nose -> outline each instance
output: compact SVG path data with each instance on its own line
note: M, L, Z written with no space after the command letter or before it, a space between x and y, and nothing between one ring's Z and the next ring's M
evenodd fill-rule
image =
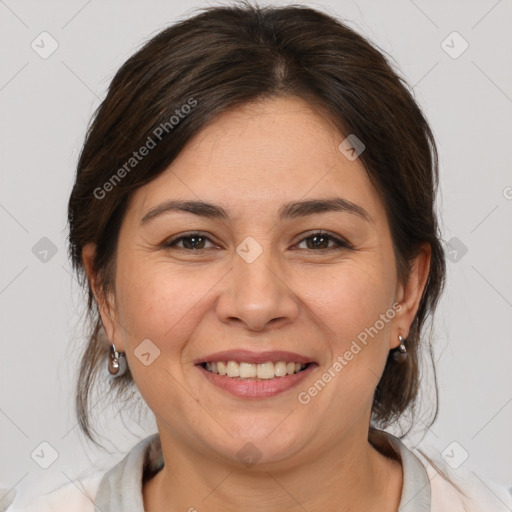
M233 268L223 281L225 287L221 289L216 306L217 317L222 322L228 324L238 324L249 331L258 331L277 328L294 321L298 315L298 300L290 286L291 278L290 269L286 269L285 265L272 256L271 250L266 248L256 260L249 263L237 254L234 255Z

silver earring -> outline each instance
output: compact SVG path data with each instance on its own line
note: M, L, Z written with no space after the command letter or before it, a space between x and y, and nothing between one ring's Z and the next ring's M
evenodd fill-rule
M118 351L113 343L110 347L110 351L107 365L108 371L112 377L116 378L121 376L125 374L127 369L126 358L124 353Z
M405 361L407 357L407 349L403 340L403 336L399 335L398 336L400 343L400 344L397 350L393 352L393 357L395 361L400 362L400 363Z

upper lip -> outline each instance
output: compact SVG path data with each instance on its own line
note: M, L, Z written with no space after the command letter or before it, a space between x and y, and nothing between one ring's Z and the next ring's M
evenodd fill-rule
M209 355L195 360L193 364L202 364L206 362L231 361L244 362L256 364L268 362L272 362L275 363L280 361L301 363L302 364L306 364L314 362L311 358L306 357L296 353L285 351L271 351L257 352L241 349L236 350L230 350L218 352Z

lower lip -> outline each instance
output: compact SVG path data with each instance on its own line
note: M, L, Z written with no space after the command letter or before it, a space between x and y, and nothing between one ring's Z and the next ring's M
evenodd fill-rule
M274 396L291 388L297 385L311 373L316 365L312 362L307 368L296 374L292 374L281 377L276 377L272 379L258 380L242 380L219 375L206 370L201 365L197 365L198 368L209 381L216 386L237 396L247 398L262 398Z

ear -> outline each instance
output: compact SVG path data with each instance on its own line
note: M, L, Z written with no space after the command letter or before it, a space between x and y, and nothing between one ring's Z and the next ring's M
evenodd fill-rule
M405 284L400 283L397 290L397 301L402 307L395 318L398 331L396 336L390 340L390 349L399 346L398 333L405 339L408 337L411 325L416 315L423 292L426 285L430 269L431 253L431 244L425 243L421 247L419 252L412 264L410 274Z
M118 329L115 328L118 324L115 303L113 293L106 297L100 286L100 282L97 273L95 275L93 263L96 251L96 244L90 243L83 247L82 256L88 281L94 295L98 308L106 335L110 343L114 343L118 351L124 351L124 345Z

